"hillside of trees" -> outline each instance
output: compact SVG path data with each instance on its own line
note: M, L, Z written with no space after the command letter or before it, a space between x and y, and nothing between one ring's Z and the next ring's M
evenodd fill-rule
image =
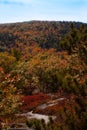
M16 120L12 117L16 114L24 111L25 107L27 107L27 111L33 110L33 109L39 113L49 114L57 116L57 120L53 122L50 118L50 122L47 126L43 120L42 122L38 121L31 121L33 122L27 120L26 123L29 126L34 126L35 130L76 130L87 130L87 24L72 22L58 22L32 21L30 22L19 23L9 24L4 24L0 25L0 126L2 130L6 128L1 127L3 123L7 124L12 121L14 122ZM61 101L60 103L47 109L42 111L35 109L37 105L49 100L49 97L44 94L55 94L57 98L63 96L68 99L64 102ZM38 90L38 99L36 95L34 95L34 90ZM29 99L25 98L29 95ZM39 96L40 93L44 93L43 94ZM42 99L39 98L44 98ZM23 101L24 98L24 103Z
M87 27L87 24L85 24L77 22L56 22L52 21L54 22L42 21L29 21L31 22L18 23L8 24L4 24L0 25L0 51L4 51L11 48L15 47L20 48L21 45L25 45L28 46L34 43L37 43L40 47L49 49L50 48L56 48L57 50L61 50L60 42L70 31L70 27L72 23L73 23L75 27L79 29L81 25L85 25L83 26Z

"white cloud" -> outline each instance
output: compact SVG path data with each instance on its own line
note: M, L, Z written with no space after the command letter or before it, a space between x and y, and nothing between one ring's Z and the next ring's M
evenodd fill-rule
M7 4L14 4L21 3L24 4L22 3L26 4L31 3L35 0L0 0L0 3Z
M20 2L25 3L29 3L33 0L7 0L10 2Z

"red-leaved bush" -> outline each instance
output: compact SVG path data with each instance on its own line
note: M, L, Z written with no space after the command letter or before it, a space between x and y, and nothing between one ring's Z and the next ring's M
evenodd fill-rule
M20 109L22 112L29 111L33 109L39 105L46 102L50 99L50 96L47 95L43 93L40 93L38 94L26 96L23 96L22 101L23 99L23 104L21 108Z

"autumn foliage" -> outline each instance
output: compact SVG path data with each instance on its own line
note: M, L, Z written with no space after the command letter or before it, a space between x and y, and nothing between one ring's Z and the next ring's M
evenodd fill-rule
M37 106L49 100L50 96L46 95L49 93L52 94L58 92L59 96L64 96L68 99L68 95L73 95L76 97L72 99L62 101L58 104L48 108L42 111L40 110L36 110L43 113L47 112L47 114L51 114L55 115L56 114L59 120L57 126L58 129L69 130L86 130L87 112L87 57L86 59L87 51L87 28L86 24L76 23L72 24L72 22L68 23L64 22L63 23L59 22L36 22L32 21L34 22L17 24L0 25L0 119L4 118L4 119L8 120L7 115L9 115L10 120L13 115L17 114L19 110L22 112L26 112L30 110L36 109ZM80 127L80 122L82 124ZM71 28L70 26L71 23Z
M22 99L23 103L21 109L22 113L23 111L26 112L24 111L29 111L35 108L39 105L46 102L50 99L50 96L47 95L43 93L39 93L39 94L27 96L24 96Z

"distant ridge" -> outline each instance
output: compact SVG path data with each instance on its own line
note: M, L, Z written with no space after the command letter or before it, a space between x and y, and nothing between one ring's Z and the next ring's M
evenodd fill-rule
M49 49L50 48L56 48L57 50L61 50L60 46L60 42L70 31L70 25L73 23L74 26L79 29L81 25L83 25L87 27L87 25L86 23L76 22L59 21L38 21L32 20L34 21L27 21L14 23L0 24L0 51L4 51L9 49L13 47L18 47L18 42L19 44L21 43L27 46L31 45L32 44L37 43L40 47Z

